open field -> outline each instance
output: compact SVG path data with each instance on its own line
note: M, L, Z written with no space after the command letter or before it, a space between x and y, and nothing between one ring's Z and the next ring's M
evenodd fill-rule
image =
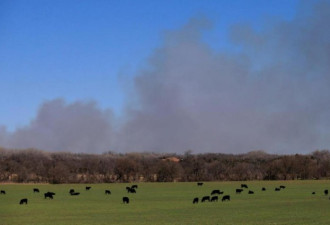
M275 225L282 224L298 225L323 224L330 224L330 203L329 196L324 196L323 189L330 189L330 181L259 181L237 182L206 182L201 188L194 183L138 183L137 194L127 194L125 187L132 184L67 184L59 185L37 184L0 184L0 189L6 191L6 195L0 195L0 225L44 225L59 224L63 225L112 224L191 224L202 225L229 224L235 225L240 224L262 225L269 224ZM192 204L193 198L209 195L213 189L219 189L232 197L230 202L221 202L221 201ZM240 194L235 194L235 189L239 188L241 183L249 184L249 189L254 191L255 195L248 195L246 189ZM53 200L44 199L43 192L52 191L56 193ZM80 196L70 196L68 192L72 188L80 192ZM122 196L129 196L130 204L122 204ZM19 205L19 199L28 198L28 205ZM277 192L273 190L280 185L285 185L286 189ZM112 195L105 195L104 189L111 189ZM32 193L35 187L40 189L40 193ZM91 186L92 190L86 191L84 186ZM261 187L266 187L268 191L262 192ZM313 190L316 194L312 195Z

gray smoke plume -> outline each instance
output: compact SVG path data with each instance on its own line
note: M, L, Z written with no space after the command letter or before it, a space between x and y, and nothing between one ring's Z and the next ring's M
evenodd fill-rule
M330 5L328 1L315 4L311 7L302 5L293 21L272 21L257 31L248 25L234 25L231 30L231 44L235 45L235 51L216 51L202 40L203 33L212 28L212 23L204 18L194 18L181 29L167 32L162 46L154 51L147 64L147 68L140 70L126 90L127 102L125 113L121 116L119 126L113 127L112 113L98 109L94 103L76 102L68 105L62 100L56 100L44 103L41 107L36 118L26 127L11 133L0 127L0 146L20 148L33 147L48 150L61 150L79 152L102 152L110 149L122 152L142 151L181 152L191 149L195 152L211 152L240 153L260 149L274 153L304 153L319 149L330 149L330 30Z
M76 102L71 104L67 104L61 99L58 99L46 102L41 106L35 119L28 126L21 128L11 134L7 134L5 138L4 134L6 133L4 129L0 130L3 134L4 140L1 140L4 146L12 148L36 148L45 150L56 151L87 152L100 152L108 151L110 146L112 136L112 130L111 123L112 113L109 111L103 111L97 108L95 102Z
M313 6L312 11L302 6L293 22L275 22L258 32L248 25L234 25L231 32L232 42L240 49L239 53L217 52L201 41L203 32L212 26L204 19L194 19L178 31L169 32L164 42L164 46L156 50L149 60L149 67L139 73L134 82L136 104L127 110L128 120L122 129L118 146L122 149L133 151L147 150L169 152L182 152L190 148L195 152L224 152L237 153L260 149L270 152L309 152L316 149L329 148L330 96L329 84L330 72L330 30L328 26L330 19L330 8L328 3L320 3Z

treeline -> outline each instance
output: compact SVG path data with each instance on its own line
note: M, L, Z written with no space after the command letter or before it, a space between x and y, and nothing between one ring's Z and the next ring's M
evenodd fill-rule
M330 152L326 150L318 151L305 155L298 154L292 155L276 155L270 154L260 151L251 152L239 155L214 153L194 154L187 152L183 155L173 154L143 153L136 153L118 154L114 153L96 154L54 153L30 149L26 150L9 150L0 148L0 182L34 182L57 183L88 183L121 182L158 182L191 181L256 180L281 180L304 179L326 179L330 178Z

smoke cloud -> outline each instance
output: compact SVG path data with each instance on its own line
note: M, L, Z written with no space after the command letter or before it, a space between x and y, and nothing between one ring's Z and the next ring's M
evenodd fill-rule
M57 99L43 103L40 108L36 117L28 126L18 129L13 133L4 135L6 130L0 129L3 139L0 139L4 145L4 146L12 148L36 148L45 150L56 151L87 152L101 152L108 151L113 137L111 122L112 115L111 111L103 111L97 108L95 102L77 102L67 105L63 99Z
M167 34L163 47L156 50L150 59L148 69L140 71L134 82L135 86L136 106L128 109L128 121L122 129L120 137L125 138L118 144L125 145L124 149L137 150L152 150L168 152L182 152L190 148L195 152L218 152L237 153L260 149L270 152L306 152L329 147L329 138L330 93L329 89L330 67L330 31L327 27L330 20L329 3L318 3L312 10L302 6L294 20L289 22L274 22L258 31L247 25L237 25L232 27L231 34L232 43L240 49L239 53L216 52L208 45L202 42L202 33L211 27L209 22L204 19L193 19L181 29Z
M110 149L121 152L144 151L173 152L183 152L191 148L195 152L209 152L240 153L260 149L274 153L306 153L318 149L329 149L330 123L330 31L328 27L330 20L330 6L328 2L321 2L309 7L301 7L292 21L274 21L257 31L248 25L234 25L231 30L231 44L235 46L236 52L216 51L202 40L203 33L212 28L212 23L204 18L193 18L181 29L167 32L162 46L154 51L149 59L147 68L141 69L126 90L127 98L127 105L119 126L113 127L113 113L96 108L96 103L77 102L68 104L59 99L44 103L41 107L35 120L29 125L12 133L8 133L4 128L0 128L0 145L18 148L32 147L49 150L66 150L76 152L102 152Z

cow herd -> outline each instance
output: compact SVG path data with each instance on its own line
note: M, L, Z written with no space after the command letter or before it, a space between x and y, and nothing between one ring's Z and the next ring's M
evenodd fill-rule
M129 187L126 187L126 191L129 193L137 193L136 189L138 188L138 185L135 184ZM49 192L49 191L44 193L44 199L54 199L54 195L57 195L53 192ZM70 189L68 193L72 196L76 196L80 195L80 192L76 192L74 189ZM122 198L122 202L125 204L129 204L130 200L129 201L129 197L125 196ZM19 203L21 205L25 204L26 206L28 203L28 199L26 198L24 198L20 200ZM40 193L40 190L37 188L33 188L33 193ZM111 195L111 191L107 189L104 193L107 195ZM84 190L88 191L92 188L90 186L86 186ZM4 190L0 190L0 193L5 195L6 193L6 191Z
M218 202L219 198L218 195L221 195L225 192L218 189L214 189L216 190L212 190L210 196L208 195L202 197L201 200L202 203L207 201L208 202ZM230 195L224 195L221 200L224 201L230 201ZM193 204L197 204L199 202L199 198L197 197L196 196L193 200ZM203 183L200 182L196 184L199 186L203 186Z
M224 195L224 191L222 191L219 189L215 189L210 192L210 195L205 195L200 198L198 197L193 198L192 204L193 202L193 204L208 202L218 202L219 198L223 202L232 200L230 195ZM247 184L241 184L240 188L236 188L235 191L236 194L241 194L245 189L249 189L247 193L251 195L255 193L252 189L251 191L248 186ZM134 184L135 185L128 186L125 188L127 192L127 193L131 193L135 194L137 193L138 185ZM49 191L44 193L44 199L54 199L55 193ZM68 193L72 196L79 196L81 192L76 192L74 189L70 189ZM130 200L129 197L125 196L123 197L122 198L122 203L125 204L129 204ZM27 205L28 203L28 198L24 198L19 201L20 206L24 204ZM282 185L279 186L274 188L276 192L280 191L286 188L286 186ZM107 189L104 191L105 195L111 195L111 191ZM33 193L40 193L40 190L37 188L33 188ZM0 190L0 191L1 196L6 194L6 190ZM92 186L86 186L85 189L87 191L91 190ZM197 186L203 186L204 183L198 181ZM326 197L328 194L328 189L327 189L323 192ZM266 188L262 186L261 191L266 191ZM314 195L317 193L313 190L312 195ZM220 198L221 194L223 196Z
M208 195L202 197L201 200L202 203L207 201L208 202L218 202L219 198L218 195L222 195L225 192L218 189L215 189L211 191L210 196ZM230 201L230 195L223 195L221 199L222 202L226 201ZM193 200L193 204L197 204L199 202L199 198L197 197L196 196ZM203 182L199 182L198 181L197 186L203 186L204 183Z
M201 202L218 202L219 198L216 194L215 196L204 196L201 198ZM230 201L230 195L224 195L221 200L224 201ZM199 202L199 198L197 197L196 196L193 200L193 204L197 204Z
M204 196L202 197L200 202L217 202L219 198L218 195L220 195L224 194L224 191L220 191L219 189L215 189L214 191L213 189L210 195L212 196ZM243 193L244 189L248 189L248 185L246 184L241 184L240 188L237 188L235 191L236 195L237 194ZM286 186L282 185L279 186L274 188L275 191L279 191L286 188ZM230 195L223 195L222 199L220 200L225 201L230 201ZM195 204L199 203L199 199L198 197L194 197L192 203ZM324 195L328 196L328 189L327 189L325 190L324 191ZM254 191L252 190L248 190L248 194L254 194ZM203 186L203 183L198 181L197 186ZM261 191L266 191L266 188L262 186ZM315 195L315 192L312 192L313 195Z

